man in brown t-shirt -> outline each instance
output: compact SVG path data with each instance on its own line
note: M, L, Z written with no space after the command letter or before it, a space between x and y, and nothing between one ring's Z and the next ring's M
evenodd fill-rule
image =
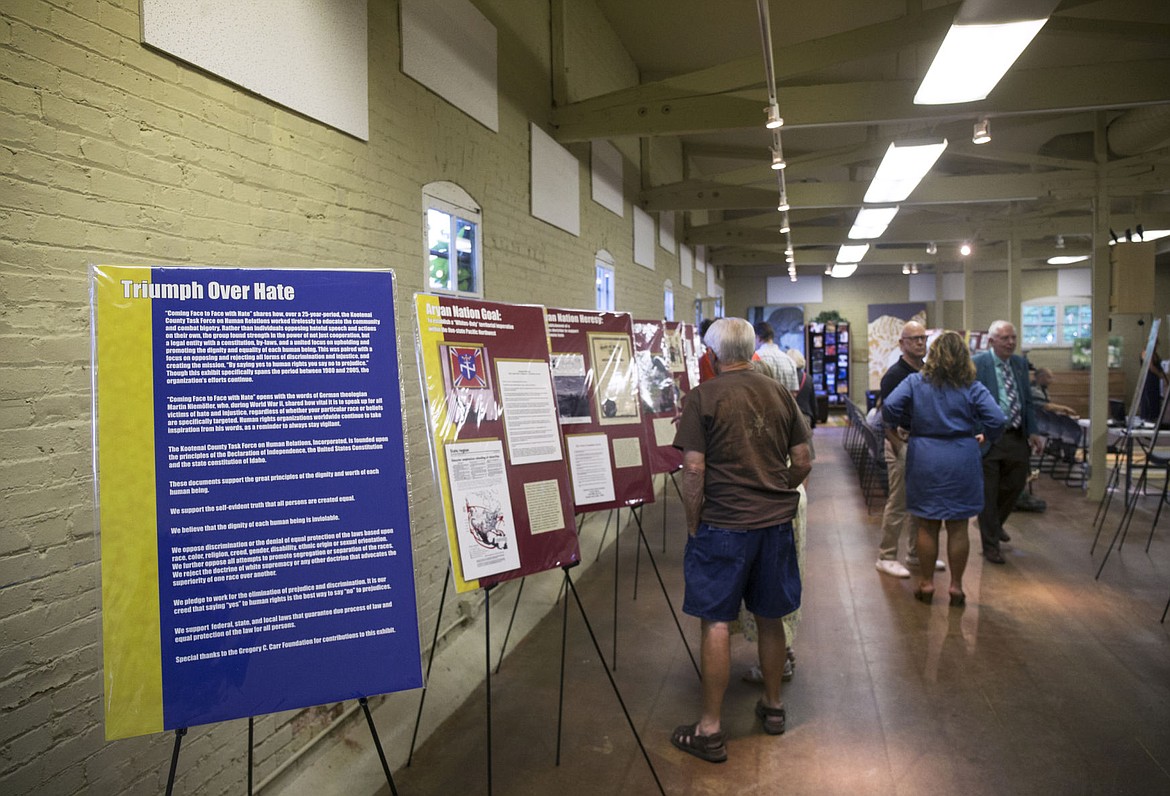
M766 696L757 703L756 711L770 735L783 733L786 719L780 693L786 646L782 618L800 606L800 582L792 526L799 502L798 488L811 470L807 428L790 393L750 366L755 337L753 328L744 319L726 318L715 322L705 337L719 377L700 385L687 396L673 445L684 450L683 498L689 536L684 561L686 588L683 611L701 619L702 709L700 721L677 728L672 735L673 745L710 762L722 762L727 756L721 724L722 700L729 681L730 657L729 623L737 617L741 600L756 617L759 630L759 652Z

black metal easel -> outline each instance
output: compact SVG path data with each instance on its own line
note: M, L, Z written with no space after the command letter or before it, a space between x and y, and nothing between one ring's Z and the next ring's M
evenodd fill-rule
M570 569L577 564L563 567L565 584L572 595L581 615L583 621L600 661L633 735L660 793L665 796L665 792L652 761L642 741L610 669L606 667L599 642L590 624L582 602L569 574ZM556 764L560 766L560 756L563 719L563 699L565 675L566 646L568 611L568 601L567 596L563 613L561 673L556 750Z

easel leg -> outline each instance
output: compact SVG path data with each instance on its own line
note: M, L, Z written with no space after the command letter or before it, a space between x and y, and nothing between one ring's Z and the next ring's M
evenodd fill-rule
M166 790L166 796L171 796L173 789L178 760L183 736L187 733L187 727L175 729L175 738L170 766Z
M639 538L647 551L648 556L673 619L680 634L680 637L691 660L695 670L701 681L702 677L700 668L692 652L683 629L674 608L667 589L655 561L647 538L644 533L640 517L636 514L634 515L637 525Z
M618 511L619 525L618 523L619 532L615 534L615 540L613 592L613 600L612 651L613 653L611 667L613 671L616 671L617 639L618 617L618 589L620 550L620 508Z
M431 669L436 651L437 641L445 603L445 599L451 576L451 567L450 562L447 567L441 595L432 643L428 659L426 678L429 683ZM412 761L428 686L424 685L420 698L406 766L410 766Z
M1120 466L1116 458L1108 480L1108 482L1094 518L1094 526L1096 531L1090 553L1094 552L1102 530L1112 501L1112 495L1119 482Z
M663 483L663 492L661 504L663 513L662 522L662 553L666 554L667 538L667 506L666 502L667 498L667 482L671 475L669 474L664 474Z
M561 742L562 738L564 690L567 647L568 587L568 567L564 569L565 573L561 588L566 591L562 614L562 639L558 709L556 753L556 765L560 766Z
M499 673L504 655L517 612L526 578L521 578L519 584L510 618L499 656L495 672Z
M600 554L603 548L604 542L607 537L610 523L613 518L613 511L611 510L607 515L607 519L595 558L595 561L600 558Z
M490 662L491 658L490 640L491 636L490 617L490 592L494 586L485 587L485 647L486 731L487 781L487 790L488 796L492 795L492 722L491 707L492 703L491 686L491 678L492 674Z
M631 730L647 764L658 788L659 793L665 796L665 792L650 758L642 742L622 697L619 689L610 671L603 666L609 680ZM565 569L567 585L573 596L595 649L598 653L599 659L603 660L599 643L592 629L582 603L566 567Z
M365 716L372 735L373 740L391 792L392 796L398 796L394 781L389 767L370 711L368 707L368 701L366 697L360 697L359 701Z
M640 553L641 547L636 544L635 566L633 592L633 601L637 600L639 580L640 570ZM630 512L637 520L637 505L630 507ZM640 520L638 520L639 528L641 525ZM619 534L621 529L619 527Z

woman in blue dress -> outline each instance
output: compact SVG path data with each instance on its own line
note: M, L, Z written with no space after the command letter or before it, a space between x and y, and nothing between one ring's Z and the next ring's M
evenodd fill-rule
M917 599L930 604L934 591L933 581L941 526L945 521L951 582L949 592L951 606L965 604L962 580L969 554L968 521L982 510L984 500L980 444L992 442L1002 434L1006 419L996 399L978 380L966 342L956 332L943 332L931 345L922 371L905 378L882 405L885 423L909 429L905 482L907 510L914 516L918 536L919 584L914 594Z

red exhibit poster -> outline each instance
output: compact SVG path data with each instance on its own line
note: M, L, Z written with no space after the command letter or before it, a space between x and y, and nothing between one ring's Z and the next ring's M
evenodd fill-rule
M432 456L443 508L457 592L463 592L578 562L580 556L573 518L573 498L563 448L551 373L543 306L506 304L454 297L415 294L419 360Z
M681 411L682 393L679 382L686 370L683 347L683 337L677 323L673 330L668 330L663 320L634 320L634 344L639 383L639 396L649 452L651 474L674 472L682 467L682 452L673 447L677 419Z
M576 512L583 512L626 507L655 501L639 395L639 381L634 351L632 318L626 313L551 308L546 311L554 388L567 454Z

